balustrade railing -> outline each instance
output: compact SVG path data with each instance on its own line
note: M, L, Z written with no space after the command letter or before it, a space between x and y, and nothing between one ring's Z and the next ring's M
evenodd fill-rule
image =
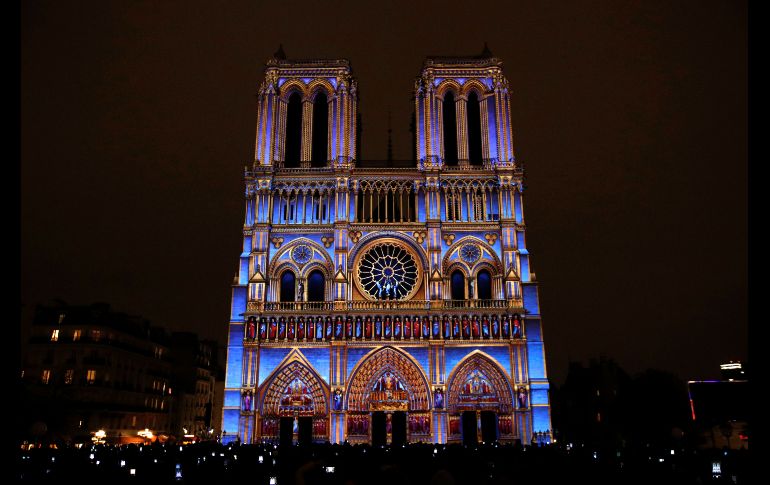
M382 300L363 300L311 302L247 302L247 313L278 312L340 312L406 310L438 310L523 309L522 299L485 299L481 300Z

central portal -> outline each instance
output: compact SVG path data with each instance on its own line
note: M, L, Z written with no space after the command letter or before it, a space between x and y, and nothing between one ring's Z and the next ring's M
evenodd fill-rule
M377 446L389 444L396 445L401 445L406 443L407 439L407 413L402 411L377 411L372 413L372 445Z

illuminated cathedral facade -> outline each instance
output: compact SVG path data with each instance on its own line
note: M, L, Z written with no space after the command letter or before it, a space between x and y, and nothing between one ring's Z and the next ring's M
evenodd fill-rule
M347 60L288 60L278 55L268 61L259 93L255 161L245 172L245 217L239 269L233 282L223 417L223 442L319 441L381 444L411 442L548 442L552 440L549 395L537 283L530 266L523 206L523 169L513 153L510 92L500 60L489 55L465 58L428 57L414 85L416 162L412 168L368 168L356 159L357 84Z

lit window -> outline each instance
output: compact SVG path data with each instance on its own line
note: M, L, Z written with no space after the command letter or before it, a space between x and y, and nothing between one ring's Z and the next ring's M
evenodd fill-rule
M72 384L74 371L73 369L67 369L65 372L64 383L68 385Z
M44 369L42 372L41 378L42 384L43 384L47 385L49 382L51 374L51 371L48 369Z
M72 340L75 341L79 341L81 337L81 333L82 333L80 329L77 329L73 331L73 335Z
M58 329L54 329L52 332L51 337L51 341L54 342L58 341L59 337L59 334L60 330Z
M59 316L58 322L60 325L63 321L65 317L65 314L63 313L62 312Z
M101 338L101 330L92 329L90 333L91 337L91 338L94 342L98 342Z
M87 383L90 384L94 384L95 380L95 375L96 371L92 369L89 369L87 372Z

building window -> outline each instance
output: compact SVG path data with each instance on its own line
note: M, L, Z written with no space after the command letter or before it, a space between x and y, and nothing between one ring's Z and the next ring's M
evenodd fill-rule
M65 315L66 314L63 313L59 314L58 322L60 325L63 321L65 317Z
M73 380L74 370L72 369L68 369L65 371L64 382L64 383L68 385L72 384Z
M87 372L87 383L90 385L94 384L95 380L95 372L97 372L93 369L89 369Z
M443 120L444 154L444 160L447 165L454 166L458 165L457 132L455 100L453 91L448 91L445 96L442 104Z
M295 277L293 272L286 270L281 277L280 298L280 302L291 302L295 301Z
M79 341L81 337L82 331L79 329L77 329L73 331L72 341Z
M285 161L285 167L290 168L298 168L300 164L302 147L302 117L303 113L302 98L299 93L295 92L289 97L286 112Z
M49 383L51 375L51 370L47 369L42 370L41 380L42 384L46 385Z
M54 329L52 332L50 341L51 340L53 342L57 342L59 338L59 334L60 330L58 329Z
M101 330L93 329L90 332L91 339L95 342L98 342L101 338Z
M325 279L321 271L315 270L308 276L308 301L325 301Z
M328 102L325 93L322 91L317 93L313 101L312 124L311 163L311 167L325 167L327 163L328 139Z

